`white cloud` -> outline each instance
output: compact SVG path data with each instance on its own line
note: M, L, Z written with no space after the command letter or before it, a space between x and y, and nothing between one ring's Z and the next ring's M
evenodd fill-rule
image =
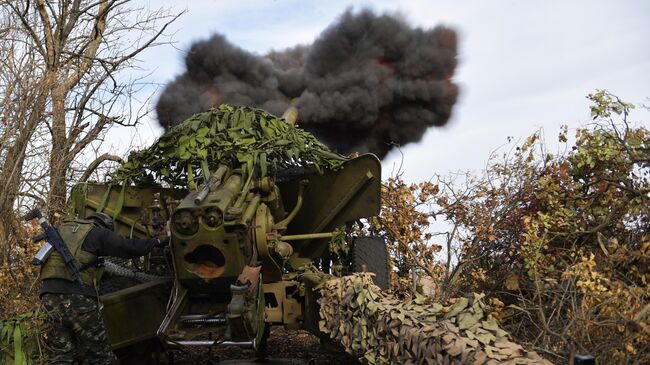
M310 2L296 0L220 1L143 1L138 2L155 6L187 7L188 12L173 28L179 49L187 49L193 41L206 38L215 32L224 33L231 41L245 49L262 54L271 49L283 48L311 41L346 8L368 6L379 11L399 11L414 25L429 28L442 23L456 28L460 35L460 62L456 76L462 93L449 126L428 131L419 145L411 145L403 147L405 176L412 181L427 179L435 172L444 173L461 169L481 170L490 152L505 142L507 136L523 138L543 126L549 140L554 140L559 124L566 123L575 128L588 119L588 108L585 95L596 88L607 88L629 101L640 102L650 96L650 48L646 45L650 35L650 1L556 1L532 2L510 1L432 1L428 0L351 2L347 1ZM146 54L144 59L148 67L157 68L156 81L166 82L183 71L183 52L171 47L159 47ZM384 161L385 177L389 173L399 154L395 152ZM148 136L142 140L151 141L156 128L145 126L142 133Z

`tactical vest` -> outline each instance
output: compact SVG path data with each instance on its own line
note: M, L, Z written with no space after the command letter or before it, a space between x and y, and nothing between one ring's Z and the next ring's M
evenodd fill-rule
M92 222L85 220L71 220L62 222L58 227L58 231L73 257L78 267L83 267L96 261L97 256L81 249L83 242L90 231L94 226ZM41 279L49 279L53 278L64 279L71 281L75 281L73 277L70 273L62 257L58 252L54 251L43 265L41 269ZM98 270L94 264L79 273L84 282L94 287L97 278Z

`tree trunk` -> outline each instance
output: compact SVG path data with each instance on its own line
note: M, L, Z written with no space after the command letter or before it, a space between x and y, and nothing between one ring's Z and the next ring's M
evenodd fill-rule
M62 217L65 210L67 184L66 173L70 164L69 147L69 142L66 136L66 117L65 106L66 90L60 85L53 87L51 94L52 106L52 126L51 130L52 144L50 158L50 175L48 201L48 218L52 224L57 224Z
M57 156L62 150L53 148L50 163L51 168L50 173L50 181L49 192L47 201L48 207L48 218L52 224L56 224L60 222L66 209L67 180L65 175L69 166L66 158L57 159Z

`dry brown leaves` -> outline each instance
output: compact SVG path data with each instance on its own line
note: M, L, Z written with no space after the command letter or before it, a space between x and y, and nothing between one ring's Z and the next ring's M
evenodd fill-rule
M39 267L31 264L32 259L40 247L43 242L33 243L31 237L41 233L39 227L33 223L24 227L20 237L15 247L11 250L9 263L4 264L0 264L0 319L4 318L8 318L21 313L35 310L39 302L37 296L40 286L38 282Z

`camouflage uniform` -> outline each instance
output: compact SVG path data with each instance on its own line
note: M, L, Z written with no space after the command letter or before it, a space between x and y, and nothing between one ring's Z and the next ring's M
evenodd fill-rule
M41 276L43 283L41 290L41 300L45 309L47 325L47 342L53 352L49 360L49 364L71 364L81 359L86 364L118 364L118 360L112 351L102 316L99 310L96 284L101 272L94 264L99 256L111 256L127 258L139 257L150 251L158 240L154 239L126 239L106 228L96 226L89 220L68 220L59 226L58 231L78 266L85 269L79 273L84 285L75 281L58 252L53 252L41 268Z
M111 348L101 314L98 309L97 300L80 294L48 294L43 295L41 299L44 307L48 326L46 333L47 341L53 352L49 359L49 364L72 364L75 360L84 359L87 364L112 365L119 363Z

